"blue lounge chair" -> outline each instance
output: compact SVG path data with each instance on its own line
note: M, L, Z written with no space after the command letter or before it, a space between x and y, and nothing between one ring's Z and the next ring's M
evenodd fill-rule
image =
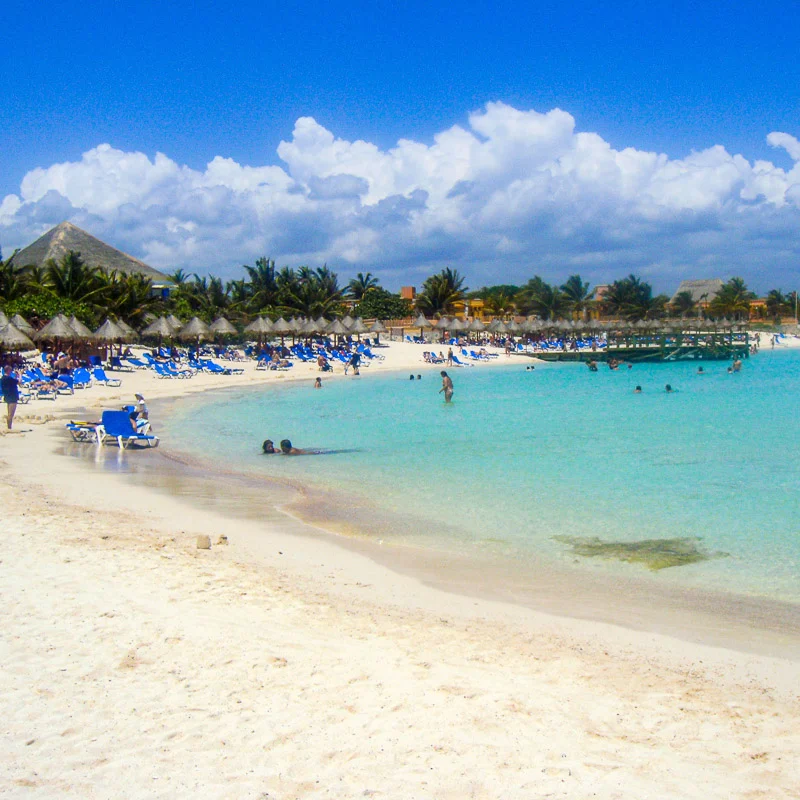
M92 374L95 382L101 385L112 387L117 387L121 386L121 380L114 378L108 378L103 368L101 367L94 367Z
M97 422L75 421L69 421L65 426L70 433L74 441L79 442L99 442L100 438L98 433L101 423Z
M132 444L137 444L149 447L158 447L158 437L153 435L140 433L133 430L130 417L128 411L104 411L102 415L101 424L97 429L98 440L102 443L109 439L115 440L122 450Z
M123 364L120 356L111 356L109 360L109 369L121 371L133 371L133 366L129 364Z
M73 385L75 389L81 389L86 388L92 384L92 377L89 371L85 368L79 368L74 371L72 378L73 378Z

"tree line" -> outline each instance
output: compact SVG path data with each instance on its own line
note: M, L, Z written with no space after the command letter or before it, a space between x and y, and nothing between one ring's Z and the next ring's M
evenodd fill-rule
M748 318L755 295L740 278L731 278L704 308L687 292L679 292L672 301L665 295L654 295L650 284L633 274L609 284L600 296L577 273L558 286L535 275L522 286L503 284L470 291L458 270L448 267L425 279L414 305L382 287L373 273L359 273L343 286L337 274L327 267L276 268L275 261L264 256L251 265L243 265L243 277L225 282L216 276L202 276L178 270L168 275L174 286L164 298L154 291L152 281L144 275L123 273L87 265L78 252L70 251L57 261L51 260L40 266L15 265L11 259L0 261L0 303L8 317L17 312L28 319L49 319L57 313L73 314L87 324L98 324L106 315L140 325L149 314L173 314L184 319L197 315L208 322L222 314L234 322L245 322L257 316L337 317L349 312L367 318L402 319L416 310L432 317L453 313L457 305L479 299L484 302L484 310L493 316L534 315L544 320L585 317L592 312L633 321L656 319L668 316L690 317L704 315L716 318ZM771 320L795 313L796 295L775 289L766 296L766 314Z

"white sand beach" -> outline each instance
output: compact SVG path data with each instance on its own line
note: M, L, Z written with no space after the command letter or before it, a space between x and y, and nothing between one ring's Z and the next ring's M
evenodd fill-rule
M551 616L515 606L437 590L341 545L333 535L301 535L225 515L131 483L124 474L92 469L57 452L65 442L63 420L83 409L117 408L140 391L149 401L227 386L313 379L319 373L309 365L285 373L257 372L249 364L245 375L159 380L150 372L119 373L121 388L93 387L83 393L19 407L15 433L0 438L2 532L0 583L4 602L0 795L23 798L358 798L800 798L800 659L782 659L607 625ZM368 380L371 371L442 369L423 364L418 345L395 343L359 379L334 374L334 380ZM199 535L210 536L211 549L197 549Z

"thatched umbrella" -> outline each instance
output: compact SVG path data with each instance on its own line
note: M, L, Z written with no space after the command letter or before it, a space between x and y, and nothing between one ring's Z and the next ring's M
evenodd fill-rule
M388 332L384 324L381 320L376 319L373 323L369 328L369 332L376 334L376 342L380 342L380 334Z
M285 334L292 331L292 325L281 317L272 324L272 331L280 335L281 345L284 343Z
M202 337L208 337L211 332L210 328L201 320L195 316L178 331L177 338L186 341L195 339L199 342Z
M269 334L272 330L272 324L270 320L259 315L256 319L244 328L244 333L253 333L257 334L258 346L260 351L262 344L264 334Z
M33 349L35 348L35 344L24 332L19 330L13 323L9 322L0 328L0 347L6 349L15 351Z
M185 324L178 318L174 314L169 314L165 319L176 334L183 326Z
M78 336L74 329L70 326L67 319L63 315L59 314L52 319L36 334L35 339L38 341L67 341L72 342L76 340Z
M1 309L0 311L0 328L5 327L11 321L5 314Z
M30 337L35 333L34 327L27 322L27 320L19 314L15 314L9 321L18 329Z
M354 323L354 319L348 315L341 319L341 322L348 330L351 329Z
M329 321L322 316L320 316L314 321L317 326L318 333L322 333L326 332L329 325Z
M175 331L166 318L162 316L156 319L141 331L142 336L158 336L158 349L160 352L163 338L173 338L175 335Z
M301 327L300 332L306 334L313 334L319 332L319 327L316 321L312 319L308 319Z
M79 339L87 341L94 340L96 335L74 315L73 315L68 319L68 323L75 332Z
M94 332L94 336L97 340L105 342L121 341L128 337L121 327L111 320L108 317L101 326Z
M166 318L162 316L156 319L141 331L141 335L146 336L154 336L171 338L174 334L174 330Z
M228 335L237 335L238 333L237 329L227 319L222 316L220 316L211 323L210 330L215 333L219 334L223 336Z
M342 320L336 319L331 323L328 327L327 333L336 335L338 336L347 335L349 332L348 328L343 324Z
M129 325L123 320L119 319L121 320L117 320L115 324L122 330L125 335L124 341L130 342L135 341L138 337L136 330Z
M468 326L468 330L472 332L482 332L486 330L486 325L481 319L475 318L470 322Z
M355 319L351 327L350 328L351 332L358 334L364 333L368 330L362 318L359 317Z

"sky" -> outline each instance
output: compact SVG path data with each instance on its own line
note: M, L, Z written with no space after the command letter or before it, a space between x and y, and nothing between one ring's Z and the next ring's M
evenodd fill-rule
M265 254L282 266L328 265L345 279L370 270L389 289L416 283L446 266L458 268L470 287L524 281L536 274L558 284L575 272L596 285L634 272L669 294L682 279L741 276L758 292L800 285L800 85L795 62L800 20L796 3L556 2L323 2L98 2L33 4L6 0L0 38L4 54L0 95L0 243L5 257L65 219L159 269L242 278L242 266Z

